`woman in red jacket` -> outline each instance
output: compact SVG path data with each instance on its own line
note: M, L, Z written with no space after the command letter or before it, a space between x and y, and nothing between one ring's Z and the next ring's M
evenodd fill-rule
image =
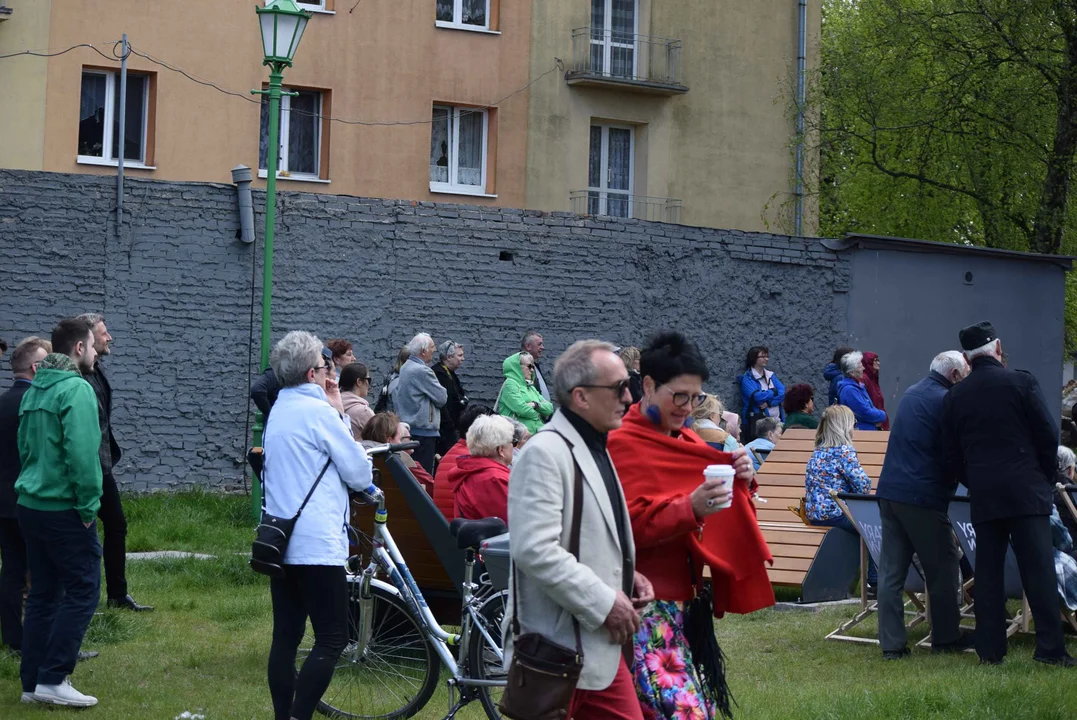
M468 431L466 437L469 454L458 457L456 468L449 472L448 482L455 495L455 508L457 517L474 520L492 517L496 517L507 521L507 498L509 475L513 452L513 426L508 419L499 415L478 417Z
M458 429L460 436L459 440L451 447L438 463L434 477L434 489L432 494L435 504L449 522L457 517L455 507L455 496L448 479L450 472L455 469L459 458L468 454L466 437L471 426L478 417L495 414L493 410L488 406L480 404L470 404L461 414Z
M751 461L742 447L731 454L714 449L687 427L692 412L703 399L702 385L709 377L707 366L696 345L679 333L662 333L652 339L641 355L644 398L627 412L622 427L609 433L608 448L625 492L636 548L636 568L653 582L656 600L641 613L641 627L634 640L634 679L645 717L658 719L707 718L730 714L730 699L724 676L723 659L713 632L713 618L727 612L748 613L775 603L765 566L772 559L758 526L749 495L755 478ZM729 500L729 488L703 476L704 469L711 464L734 465L736 474L731 508L721 509ZM713 590L703 586L703 565L710 567Z

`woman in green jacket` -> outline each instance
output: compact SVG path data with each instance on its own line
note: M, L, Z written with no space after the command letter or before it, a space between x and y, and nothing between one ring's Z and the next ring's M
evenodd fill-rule
M533 435L553 414L552 404L542 396L533 383L534 375L534 359L528 352L521 352L510 356L503 361L503 372L505 380L499 394L496 409L499 414L522 422Z

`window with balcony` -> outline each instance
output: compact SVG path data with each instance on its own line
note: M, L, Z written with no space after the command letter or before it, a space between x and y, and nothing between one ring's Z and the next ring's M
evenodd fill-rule
M122 142L119 137L120 93L119 72L85 68L82 73L78 133L78 163L117 165L121 146L125 165L148 165L151 106L151 75L128 72L124 136Z
M491 0L436 0L436 26L470 30L490 30Z
M328 144L328 116L329 91L303 89L290 91L298 94L282 96L279 120L279 157L277 174L279 178L313 181L328 180L327 156ZM269 118L269 99L263 96L260 120L259 175L264 178L267 173Z
M635 43L637 30L638 4L636 0L592 0L590 44L591 61L590 65L593 72L620 77L635 77L636 59Z
M588 214L621 217L632 217L634 134L632 128L602 125L591 125L590 136L588 171Z
M489 114L486 109L434 105L431 132L430 161L430 192L482 195L486 192L486 170Z

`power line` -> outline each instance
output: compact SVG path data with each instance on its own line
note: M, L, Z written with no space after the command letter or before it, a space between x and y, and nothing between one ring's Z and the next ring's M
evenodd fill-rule
M57 57L73 51L80 48L88 48L99 54L104 58L111 61L119 58L107 55L91 43L80 43L58 51L40 50L27 50L4 54L0 54L0 59L5 59L23 56L28 56L46 58ZM117 45L122 44L122 41L106 41L103 45Z

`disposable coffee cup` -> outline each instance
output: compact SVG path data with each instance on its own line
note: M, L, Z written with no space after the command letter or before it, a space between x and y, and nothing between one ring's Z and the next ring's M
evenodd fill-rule
M731 491L728 501L720 505L713 499L708 500L708 507L717 507L721 509L729 508L732 505L735 471L732 465L710 465L704 471L704 477L708 479L719 479Z

